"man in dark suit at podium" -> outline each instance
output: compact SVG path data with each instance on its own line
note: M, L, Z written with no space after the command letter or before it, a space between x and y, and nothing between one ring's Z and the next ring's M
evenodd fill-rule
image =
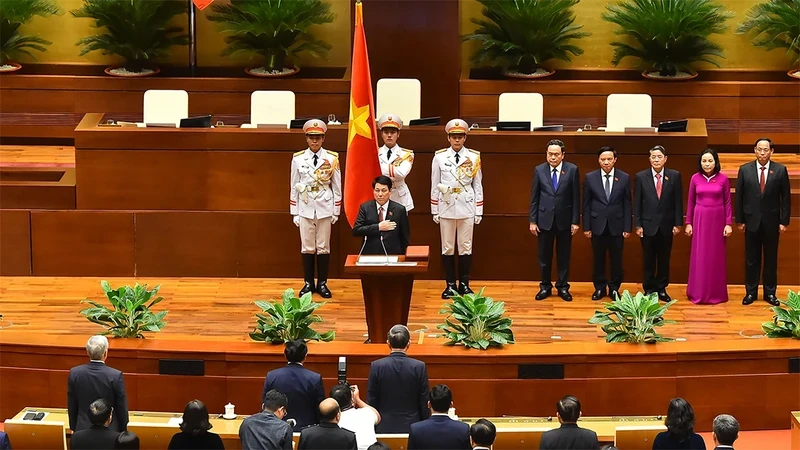
M410 344L410 333L406 325L396 324L388 331L387 340L392 353L388 356L372 362L368 380L368 403L378 410L381 416L381 422L376 425L375 433L409 433L411 424L429 417L430 413L427 406L429 391L429 384L426 366L424 362L408 357L406 353Z
M756 160L745 164L739 168L736 185L735 200L735 212L740 231L745 231L745 280L746 294L742 302L746 306L757 300L759 279L762 274L762 251L763 253L763 288L764 300L771 305L778 306L777 291L777 274L779 237L787 228L791 215L791 191L789 178L786 166L770 160L774 149L772 141L767 138L760 138L755 145Z
M560 297L565 301L572 301L572 296L569 291L569 273L572 237L579 229L580 213L579 171L575 164L564 161L565 145L561 140L554 139L548 142L546 150L547 161L535 167L531 196L529 214L529 231L538 237L541 274L540 291L535 295L535 300L543 300L552 294L552 270L553 246L555 241L557 260L557 275L556 288Z
M643 287L646 294L657 293L660 300L667 302L672 299L666 292L666 288L669 283L670 258L673 244L673 236L678 233L683 222L683 199L681 176L677 170L665 168L667 157L663 146L657 145L649 150L651 168L636 173L633 208L636 234L641 238L643 253Z
M376 255L388 254L395 255L404 255L409 244L410 233L407 212L404 206L391 200L392 182L390 178L382 175L376 178L372 183L374 197L374 201L365 202L361 206L353 228L353 235L366 238L361 253Z

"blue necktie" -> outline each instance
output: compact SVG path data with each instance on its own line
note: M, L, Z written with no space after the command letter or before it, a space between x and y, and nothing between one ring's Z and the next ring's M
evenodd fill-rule
M552 174L552 184L554 192L556 190L557 190L558 185L557 172L557 171L554 167L553 169Z

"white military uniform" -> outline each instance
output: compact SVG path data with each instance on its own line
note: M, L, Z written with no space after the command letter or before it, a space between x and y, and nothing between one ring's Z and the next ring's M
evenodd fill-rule
M433 157L431 177L431 213L439 219L443 255L453 255L457 237L458 255L470 255L472 251L472 238L474 225L480 222L483 214L483 196L480 152L464 147L457 153L450 147L437 151ZM448 124L448 133L461 131L466 133L466 127L450 126L454 121ZM454 123L465 123L456 119Z
M341 173L337 153L321 148L316 154L316 163L314 158L315 154L308 148L294 154L291 165L290 213L294 216L298 216L302 247L302 254L330 254L330 243L331 225L337 220L340 214L342 202Z
M414 155L413 151L403 148L396 144L393 148L389 149L386 145L381 146L378 151L378 157L381 168L382 175L389 177L392 181L393 187L390 199L403 205L407 211L411 211L414 207L413 200L405 179L409 174L412 169L414 160ZM398 131L402 129L402 121L397 115L388 113L380 117L377 122L379 131L386 127L392 127L397 129Z

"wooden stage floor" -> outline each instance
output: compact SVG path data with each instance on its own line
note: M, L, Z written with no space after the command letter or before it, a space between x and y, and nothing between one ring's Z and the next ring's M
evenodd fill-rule
M168 309L167 325L161 333L150 333L147 337L162 340L203 340L225 342L245 342L249 340L247 333L254 327L254 314L259 310L252 302L257 299L278 299L283 290L289 287L299 289L301 281L290 279L175 278L158 279L144 278L139 279L109 278L112 286L137 282L163 286L159 292L165 299L156 309ZM77 313L85 306L80 304L81 299L104 300L97 278L32 277L1 277L0 282L0 312L3 316L3 325L11 324L10 330L42 336L89 335L102 329L84 319ZM586 322L601 304L590 300L592 289L591 283L575 283L571 290L575 298L571 303L554 296L542 301L532 300L539 284L535 282L488 282L484 294L506 302L507 313L512 320L517 343L574 342L599 343L603 338L599 328ZM666 315L679 323L660 328L664 335L692 341L752 339L762 337L760 323L772 319L769 305L761 300L747 307L741 305L744 286L729 287L730 301L725 304L711 306L691 304L684 296L685 285L672 285L668 291L678 301ZM332 280L328 282L335 296L318 311L325 321L317 326L318 331L335 330L338 342L363 342L367 332L359 280ZM436 325L444 320L438 312L444 301L439 298L443 285L441 281L417 281L414 288L409 321L412 331L422 331L423 344L441 344ZM798 290L799 286L779 286L779 294L784 298L788 289ZM641 289L638 285L628 284L622 288ZM479 287L485 285L477 280L472 286Z

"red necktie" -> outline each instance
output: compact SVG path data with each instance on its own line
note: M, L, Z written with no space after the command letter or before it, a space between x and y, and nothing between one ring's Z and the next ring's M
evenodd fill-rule
M760 191L763 195L763 193L765 189L765 169L767 168L762 166L761 168L760 181Z
M660 199L662 191L662 187L661 174L657 174L655 175L656 179L656 189L657 197Z
M380 207L379 210L379 222L385 221L384 220L384 214L383 207Z

